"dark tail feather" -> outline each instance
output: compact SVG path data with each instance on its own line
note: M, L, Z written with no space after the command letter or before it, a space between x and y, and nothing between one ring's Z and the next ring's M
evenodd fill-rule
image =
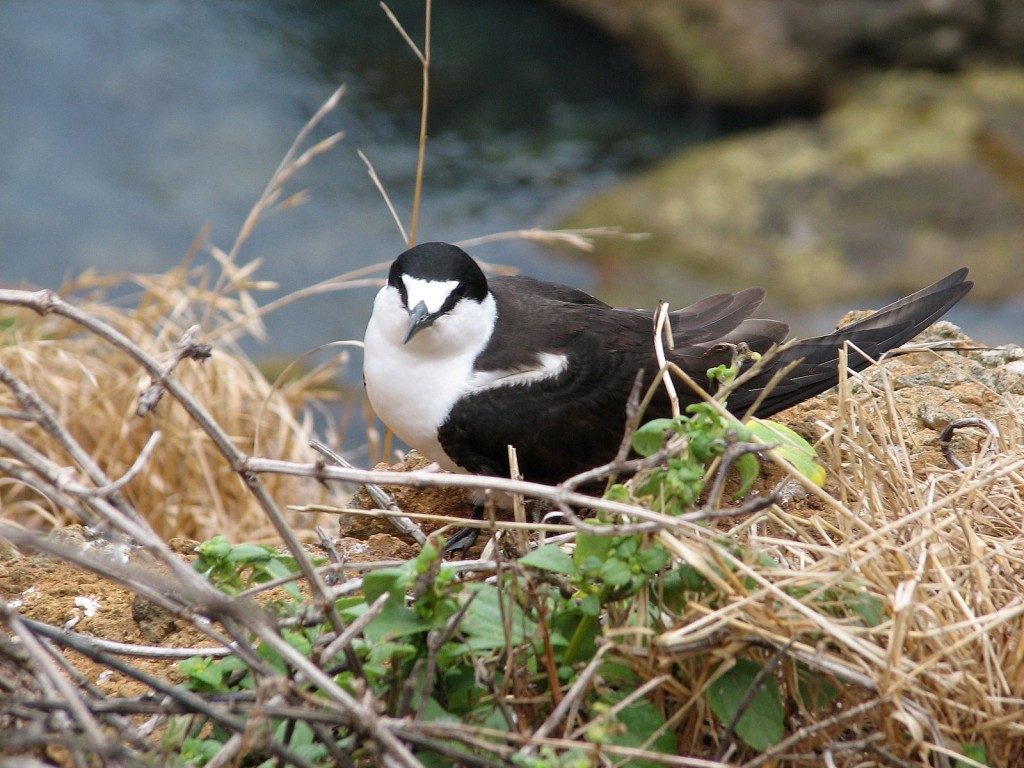
M801 340L779 355L766 370L730 399L730 410L741 414L755 401L776 371L794 361L799 361L794 368L767 396L757 408L756 415L761 418L776 413L831 388L838 382L839 351L848 340L871 359L876 359L887 351L908 342L941 317L970 291L974 283L966 280L968 269L962 268L930 286L899 300L840 330L824 336ZM872 361L859 354L850 354L847 367L856 371L867 367Z

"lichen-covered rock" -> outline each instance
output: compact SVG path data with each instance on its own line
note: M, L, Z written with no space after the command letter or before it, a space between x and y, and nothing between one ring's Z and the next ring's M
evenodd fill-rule
M999 299L1024 292L1024 132L1024 72L981 70L954 76L919 73L892 73L867 79L819 121L794 123L726 139L681 153L647 173L614 186L585 203L563 223L567 226L619 225L628 231L652 233L649 241L605 241L597 244L598 275L609 283L598 288L604 299L623 300L615 289L651 304L659 298L677 298L665 273L676 273L675 283L700 279L734 285L764 284L774 302L805 308L865 297L911 292L959 266L971 266L975 299Z
M851 72L874 66L927 67L947 70L976 60L1021 61L1024 56L1024 4L1019 0L849 0L825 3L818 0L555 0L560 5L587 18L631 49L662 91L742 106L772 106L820 100L836 82L841 82Z

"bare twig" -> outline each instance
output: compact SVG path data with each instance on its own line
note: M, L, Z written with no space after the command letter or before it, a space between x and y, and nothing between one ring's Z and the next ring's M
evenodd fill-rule
M65 633L38 622L33 622L32 627L35 632L59 644L70 648L105 666L118 671L177 701L185 703L189 711L198 712L235 732L245 732L245 721L226 712L220 707L212 705L196 694L158 679L143 672L121 660L97 649L88 639L69 633ZM312 768L310 764L283 745L273 740L266 745L274 754L286 760L295 761L296 765Z
M343 624L327 594L326 586L278 506L254 472L247 466L248 456L241 451L201 404L172 376L164 376L164 368L153 357L115 328L66 302L50 290L32 292L24 291L0 290L0 303L28 307L41 314L55 313L69 319L121 350L147 371L154 380L161 380L166 391L180 403L199 427L206 433L227 461L232 470L238 473L264 511L293 556L337 631L341 631ZM109 482L90 457L82 451L76 451L80 462L97 484L104 485ZM171 567L181 567L174 557L168 559ZM34 396L25 402L34 404L42 402ZM150 533L146 538L151 541L160 541ZM13 377L8 376L4 382L13 381ZM57 434L67 434L61 428Z
M990 440L986 450L989 455L994 455L996 443L999 439L1000 433L997 427L988 419L973 417L975 418L962 418L951 421L941 432L939 438L939 444L943 455L956 470L966 469L966 465L954 454L952 446L952 437L956 430L968 427L980 427L988 432Z
M572 685L542 724L533 731L532 738L536 743L542 740L550 734L565 720L569 713L579 702L592 683L593 679L604 663L604 655L615 646L609 644L602 644L597 650L594 656L584 669L577 676ZM523 754L531 754L536 750L532 744L522 749Z
M71 482L64 482L57 485L69 493L80 497L97 496L108 497L120 490L139 474L151 457L154 450L162 435L159 430L151 434L132 466L119 478L103 486L92 488Z
M328 113L334 110L345 94L346 86L343 85L336 89L299 131L277 168L272 175L259 199L250 211L227 257L229 263L233 263L244 244L253 231L258 220L265 211L276 200L281 184L290 177L296 168L306 164L311 158L309 152L297 158L299 150L315 127L319 124ZM336 134L316 144L317 152L325 151L341 140L343 134Z
M754 758L742 764L741 768L757 768L778 759L778 756L784 754L805 740L817 734L847 723L855 723L858 719L880 707L883 701L876 697L818 722L800 728L772 747Z
M168 659L182 659L197 656L224 657L238 652L237 646L232 643L226 646L171 647L159 646L144 646L135 644L118 642L90 636L86 639L98 650L119 655L141 658ZM76 634L48 624L53 633L75 636ZM38 625L46 623L22 618L24 622L33 629L38 629Z
M37 678L44 690L52 687L68 704L69 709L85 735L91 751L105 758L114 757L118 750L118 743L106 735L77 688L61 674L51 661L43 646L33 632L28 631L25 623L18 614L9 608L5 602L0 601L0 617L30 655L38 673Z
M213 352L210 344L196 341L200 329L198 325L193 325L185 333L176 348L172 358L161 371L159 376L152 377L152 384L140 394L138 407L136 412L138 416L143 416L155 409L163 395L164 389L164 382L184 359L189 359L201 362L209 358Z
M42 429L59 443L97 486L104 487L111 485L111 481L93 458L72 436L60 421L53 409L34 391L4 366L0 366L0 382L10 389L22 407ZM36 292L0 290L0 304L9 303L30 307L41 314L51 311L53 306L64 303L53 293L45 290ZM115 488L105 496L119 513L135 520L140 519ZM19 441L27 450L31 450L25 443L12 434L11 441ZM4 300L9 296L19 298L26 302Z
M373 603L372 603L358 619L350 623L348 627L341 633L322 651L321 658L330 660L336 656L356 638L360 635L366 627L381 611L390 597L390 593L384 593Z
M385 517L402 535L410 536L421 546L426 543L427 538L421 527L417 525L400 509L392 498L378 484L368 483L364 485L371 498L378 507L394 514ZM318 441L310 440L310 446L337 465L351 469L356 468L339 454Z

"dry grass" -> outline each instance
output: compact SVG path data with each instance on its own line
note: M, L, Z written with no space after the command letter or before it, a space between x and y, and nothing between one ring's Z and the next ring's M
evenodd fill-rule
M62 316L8 308L1 339L3 365L50 404L62 424L110 477L117 478L130 468L155 430L162 434L148 465L123 489L127 499L163 537L180 536L203 539L221 532L234 540L272 539L273 531L248 492L205 435L179 404L166 397L152 414L137 416L138 396L152 380L129 356ZM339 357L332 370L321 369L291 378L275 390L253 362L230 342L222 342L204 363L189 361L176 368L175 375L202 403L242 451L297 461L311 461L312 414L306 406L312 397L331 397L330 384L343 362ZM183 333L203 314L212 329L230 323L243 323L253 307L252 284L234 280L232 293L208 291L212 269L200 267L129 278L137 289L134 306L122 310L102 298L119 280L86 274L60 291L85 311L113 326L156 359L169 362ZM31 527L59 527L76 521L64 507L22 483L6 478L0 480L0 507L3 517ZM65 467L74 463L60 444L33 421L7 422L8 428L57 464ZM273 496L302 503L328 497L323 487L277 475L266 481ZM0 389L0 408L15 412L20 409L11 390ZM310 516L303 516L301 528L312 529Z
M865 759L896 765L952 765L963 744L985 745L990 766L1020 765L1024 736L1024 462L1020 395L1004 395L996 408L999 444L978 452L965 470L920 465L921 446L915 444L914 413L897 401L890 382L883 378L869 397L845 380L819 450L831 470L830 492L791 513L778 508L728 529L692 530L693 536L663 536L687 562L701 564L717 587L704 602L694 602L655 643L695 686L671 692L693 724L684 730L683 754L699 754L710 724L696 694L742 655L765 661L778 651L784 659L777 677L794 697L798 664L839 682L840 699L825 711L791 711L789 721L803 725L790 742L745 764L753 767L781 757L780 765L805 765L796 754L826 749L836 765L862 765ZM875 626L865 625L851 608L865 599L884 610ZM723 549L720 537L724 532L736 549ZM708 655L706 641L719 651Z

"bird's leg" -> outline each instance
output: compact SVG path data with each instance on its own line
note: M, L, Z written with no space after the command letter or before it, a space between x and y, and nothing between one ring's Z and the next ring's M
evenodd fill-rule
M477 527L464 527L457 531L446 544L444 550L445 555L456 553L464 554L467 551L475 544L479 537L480 529ZM484 519L484 502L474 503L472 519L479 521Z

